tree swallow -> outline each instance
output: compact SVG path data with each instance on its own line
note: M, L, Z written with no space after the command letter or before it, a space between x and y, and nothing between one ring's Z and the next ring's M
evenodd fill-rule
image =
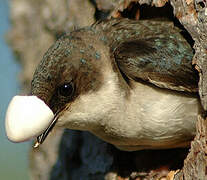
M36 147L43 142L54 126L58 126L70 129L88 131L105 141L112 144L121 150L130 151L145 149L162 149L188 146L195 134L197 116L202 110L198 94L198 75L194 70L191 63L193 52L192 48L181 34L180 30L171 23L166 21L146 20L135 21L126 19L112 19L96 23L92 26L79 29L64 35L52 45L46 53L35 71L31 85L31 95L25 96L15 96L10 103L7 111L5 123L7 136L11 141L20 142L37 137Z

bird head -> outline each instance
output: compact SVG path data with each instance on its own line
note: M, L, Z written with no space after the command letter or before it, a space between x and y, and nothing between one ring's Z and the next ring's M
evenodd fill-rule
M102 35L96 33L90 29L83 29L65 35L55 42L55 43L45 54L42 60L35 71L31 85L31 95L27 96L15 96L9 105L6 116L6 130L8 138L12 141L17 142L25 141L34 137L38 137L38 143L42 143L55 124L72 129L87 130L96 126L97 121L110 109L110 104L111 100L107 93L111 93L111 89L115 89L111 82L110 72L113 72L113 66L110 60L109 49L103 41L99 40ZM105 100L105 104L101 102Z

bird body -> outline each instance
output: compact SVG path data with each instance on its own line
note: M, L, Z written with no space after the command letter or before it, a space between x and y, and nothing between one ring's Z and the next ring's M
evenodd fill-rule
M118 78L115 73L112 77L113 73L106 72L105 83L97 92L81 96L70 108L70 111L66 111L59 117L57 126L78 130L86 130L91 132L102 139L114 145L120 149L129 151L145 149L158 149L180 147L187 147L195 134L195 126L198 114L201 108L199 100L196 96L191 96L178 92L173 91L169 93L168 90L136 82L128 97L126 97L125 92L121 91L118 84Z
M146 20L144 21L135 21L124 19L114 19L100 22L99 22L90 27L83 28L67 34L58 40L46 53L36 70L33 78L31 91L32 95L42 100L53 112L56 126L85 131L89 131L104 140L123 150L130 151L145 149L159 149L181 147L188 146L195 134L195 124L197 119L197 115L201 112L201 107L197 91L198 76L191 65L191 61L193 54L192 49L187 42L181 35L179 30L172 25L172 23ZM38 141L42 143L54 124L48 128L42 126L42 130L46 129L45 133L39 132L39 137ZM9 113L5 122L11 121ZM25 136L29 138L29 134Z

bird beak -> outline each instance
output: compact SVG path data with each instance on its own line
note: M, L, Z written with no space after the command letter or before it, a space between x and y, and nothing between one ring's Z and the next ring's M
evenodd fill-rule
M42 134L37 137L37 140L33 147L36 148L41 144L42 144L48 135L51 131L55 125L57 121L58 118L57 113L54 117L52 122L48 127Z
M7 136L10 141L15 142L21 142L29 140L32 138L37 137L39 144L40 144L44 141L48 134L54 126L57 120L57 116L53 114L52 110L39 98L36 96L15 96L11 101L8 107L5 120L5 127Z

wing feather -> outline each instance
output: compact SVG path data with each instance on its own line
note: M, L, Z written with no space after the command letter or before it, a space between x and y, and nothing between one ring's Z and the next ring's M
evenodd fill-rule
M122 72L130 79L137 81L142 80L147 81L159 87L179 91L194 92L198 92L198 75L192 66L193 49L189 45L179 33L173 34L166 37L164 36L156 36L148 38L136 39L129 40L121 43L117 46L114 52L114 56L118 66Z

